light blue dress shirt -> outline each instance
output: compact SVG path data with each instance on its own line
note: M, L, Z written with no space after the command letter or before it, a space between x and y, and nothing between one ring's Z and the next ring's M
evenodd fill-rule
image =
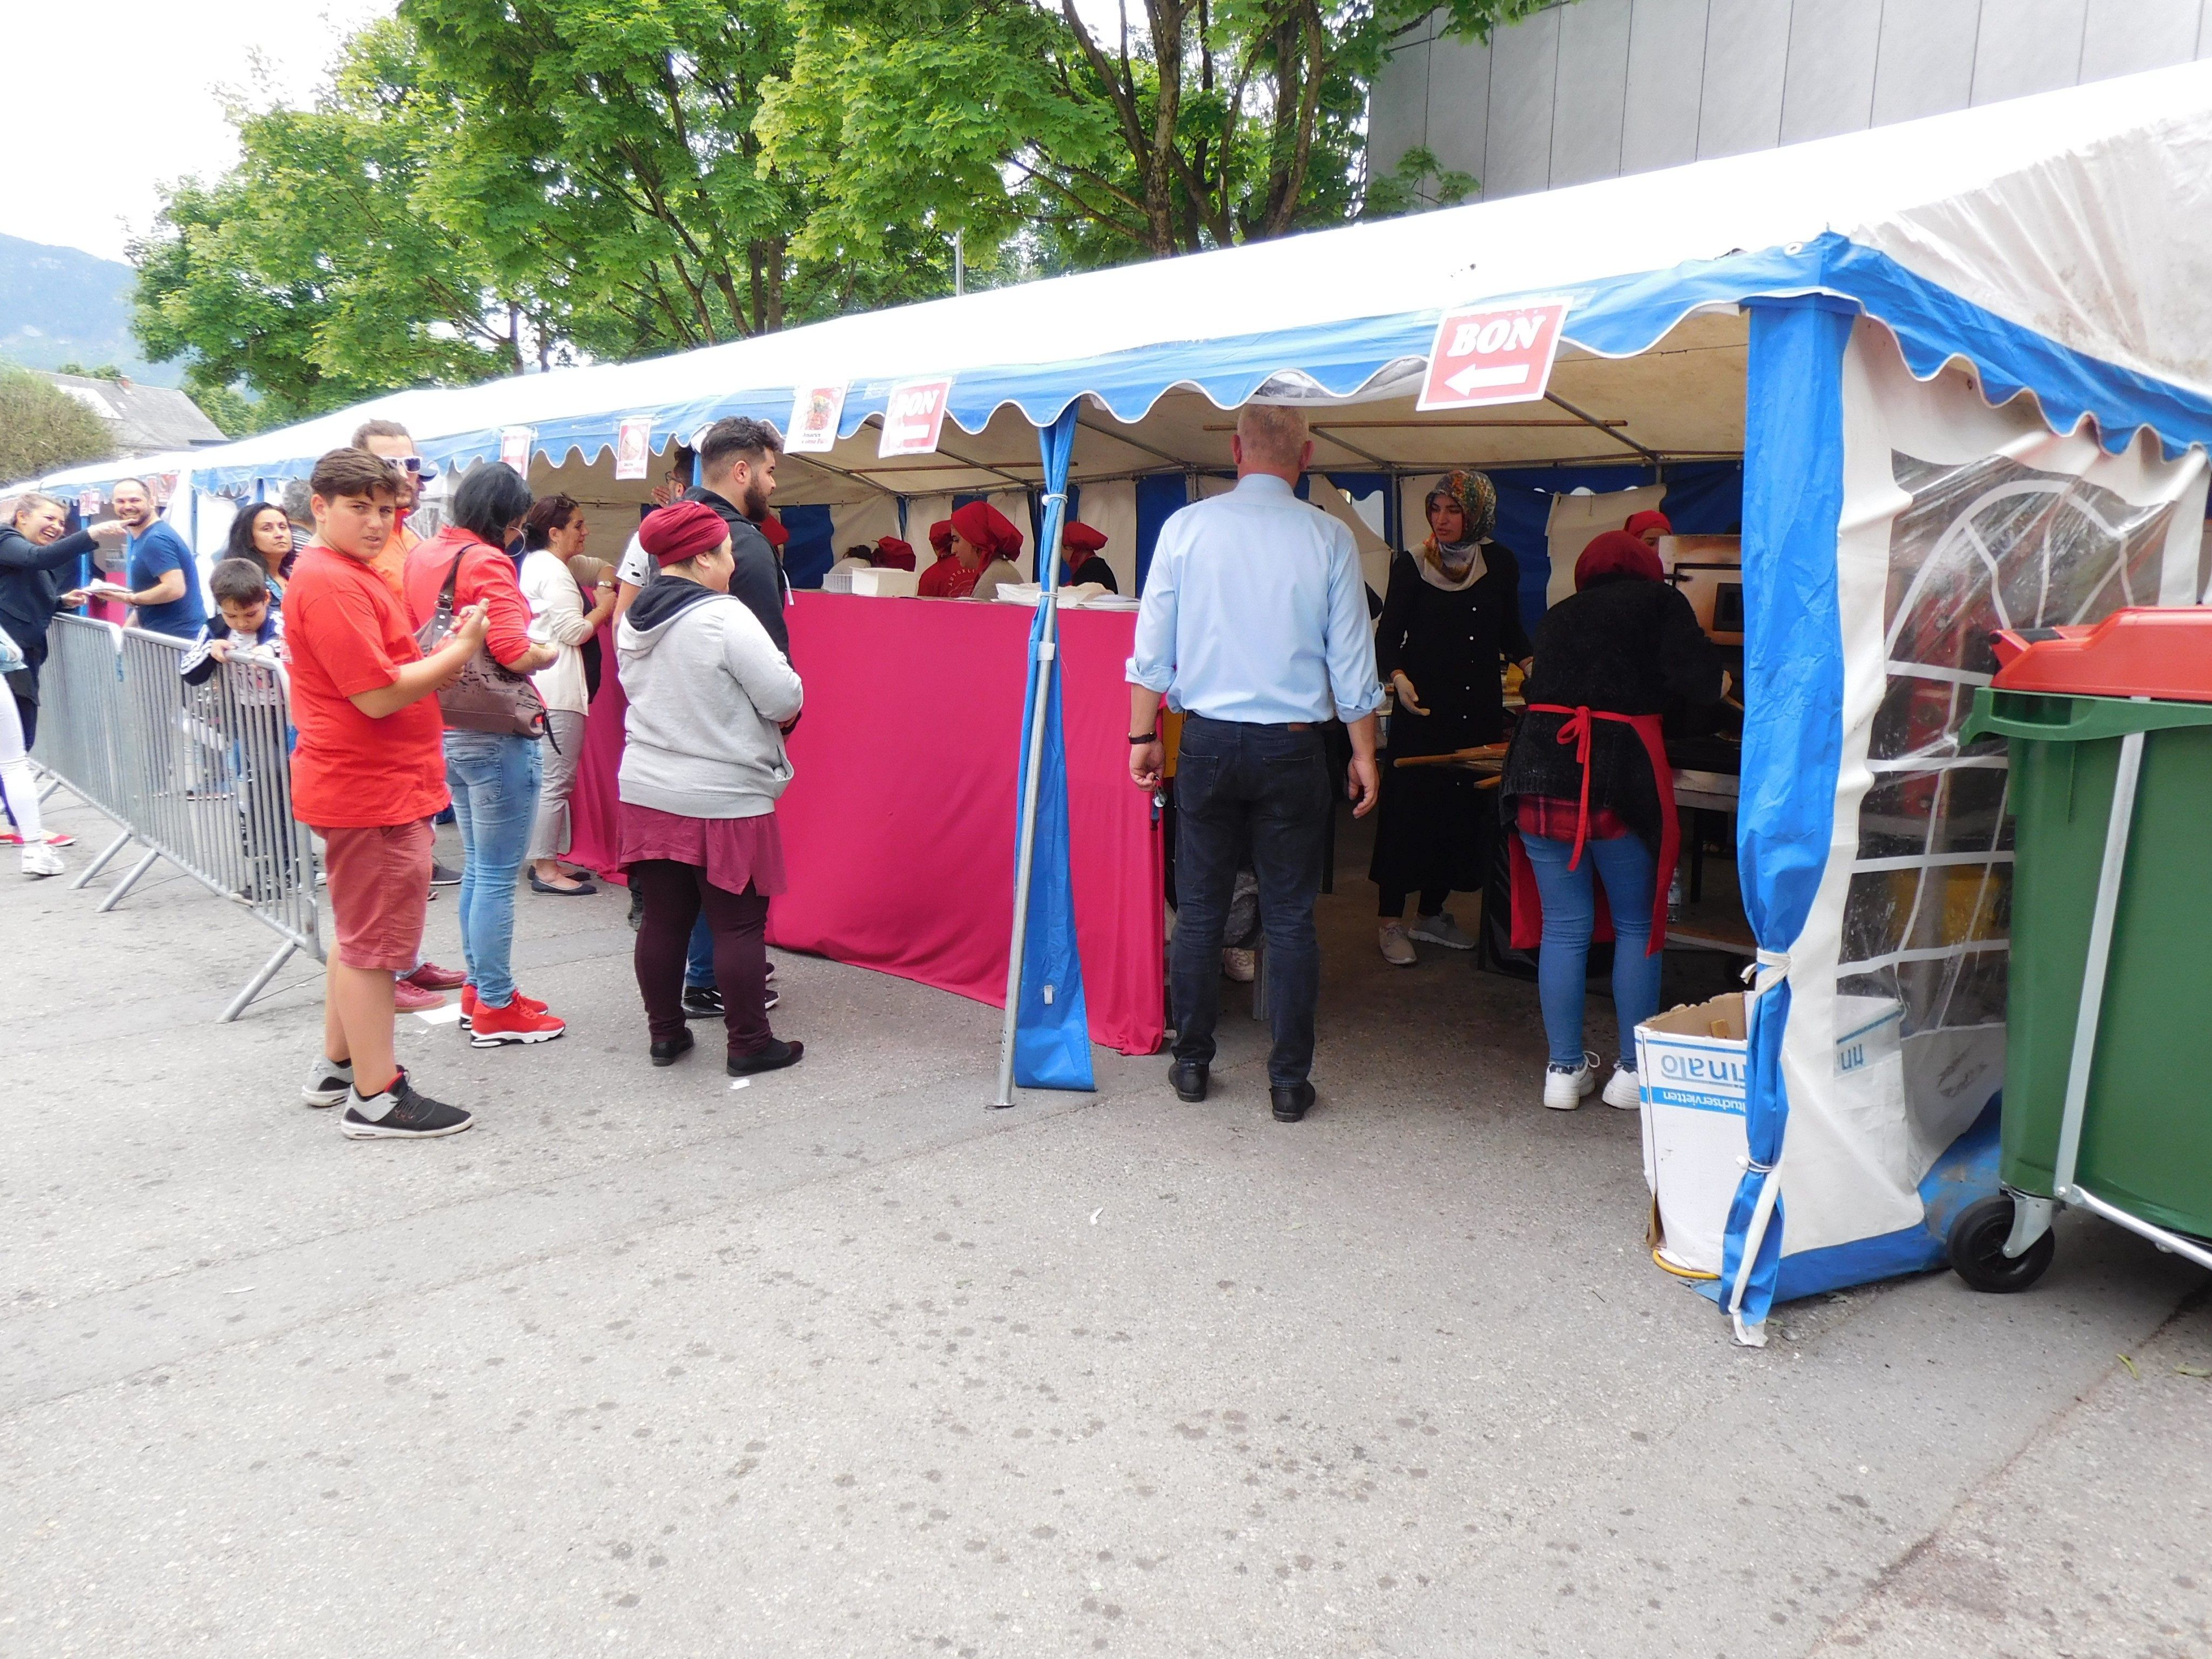
M1165 695L1169 707L1211 719L1257 724L1354 720L1378 711L1382 703L1364 588L1353 539L1345 526L1296 497L1290 483L1270 474L1243 476L1233 490L1179 509L1162 527L1145 583L1127 680Z

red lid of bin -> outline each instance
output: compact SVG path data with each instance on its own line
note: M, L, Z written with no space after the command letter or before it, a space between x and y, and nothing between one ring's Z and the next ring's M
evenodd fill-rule
M1993 684L2006 690L2212 702L2212 608L2125 608L2092 625L1999 631L1992 640L1999 666Z

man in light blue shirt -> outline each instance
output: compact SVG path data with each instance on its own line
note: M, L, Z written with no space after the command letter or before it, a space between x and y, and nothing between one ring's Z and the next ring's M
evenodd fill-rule
M1234 491L1182 508L1164 526L1146 576L1127 678L1132 688L1131 776L1140 788L1158 787L1165 758L1154 729L1162 700L1185 714L1176 782L1177 917L1169 973L1176 1034L1170 1080L1181 1099L1203 1100L1214 1054L1223 931L1240 855L1248 853L1256 876L1267 949L1272 1105L1278 1121L1297 1121L1310 1107L1320 960L1313 917L1333 798L1322 737L1328 720L1342 719L1353 741L1348 792L1362 817L1376 803L1376 718L1382 702L1357 549L1346 528L1293 494L1312 453L1304 418L1296 409L1253 404L1241 412L1232 447L1240 477Z

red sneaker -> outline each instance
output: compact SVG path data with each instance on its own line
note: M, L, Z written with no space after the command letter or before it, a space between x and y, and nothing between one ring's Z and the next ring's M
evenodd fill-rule
M461 988L468 981L465 971L444 968L426 960L412 973L404 976L407 982L426 990L447 991Z
M463 1030L470 1030L479 1006L479 1000L476 988L472 982L464 983L461 991L461 1016L459 1023ZM513 1001L542 1013L547 1007L548 1004L521 994L518 988L514 994Z
M394 977L394 1006L396 1011L403 1012L419 1012L443 1006L447 999L438 992L422 988L404 977Z
M488 1048L509 1043L534 1043L558 1038L566 1030L565 1023L540 1005L533 1007L519 993L505 1007L495 1007L479 1002L471 1018L471 1045Z

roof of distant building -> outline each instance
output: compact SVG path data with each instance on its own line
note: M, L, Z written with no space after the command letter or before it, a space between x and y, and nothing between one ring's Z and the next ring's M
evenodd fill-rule
M109 379L33 370L64 392L88 405L106 424L124 458L223 443L227 436L184 391L138 384L126 378Z

